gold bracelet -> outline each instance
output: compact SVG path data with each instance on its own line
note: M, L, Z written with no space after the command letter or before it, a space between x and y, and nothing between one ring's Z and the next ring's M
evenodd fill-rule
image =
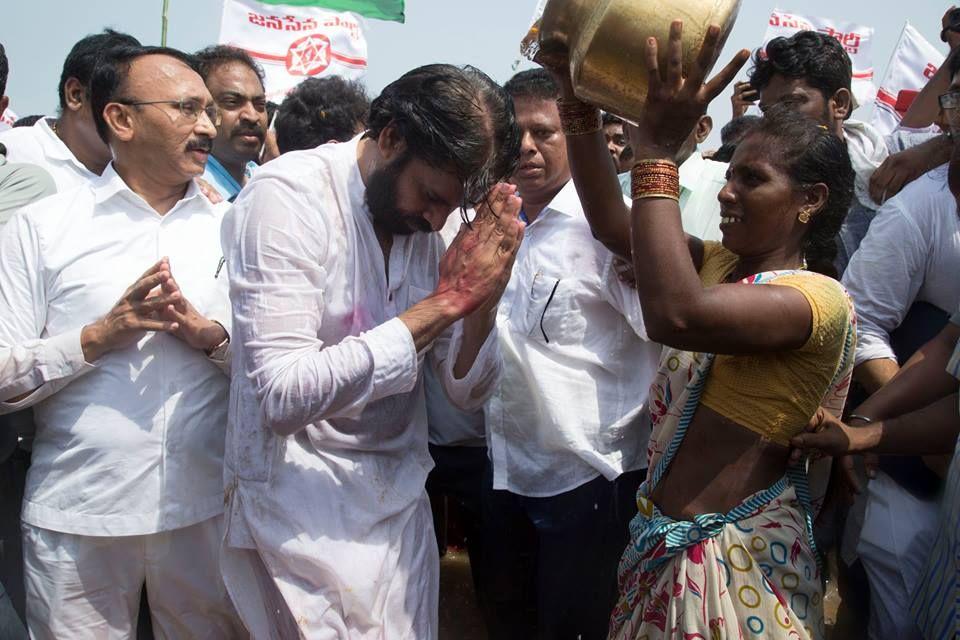
M596 132L602 130L602 119L600 109L575 99L567 99L559 98L557 102L562 128L565 135L582 135Z
M641 160L636 163L631 170L631 195L633 200L648 198L668 198L679 202L680 193L679 172L675 163L668 160Z

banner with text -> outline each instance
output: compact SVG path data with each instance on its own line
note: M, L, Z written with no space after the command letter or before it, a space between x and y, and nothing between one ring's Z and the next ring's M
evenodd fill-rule
M919 92L933 76L946 57L907 22L904 28L876 97L874 113L871 124L883 134L889 133L896 129L913 100Z
M266 91L269 100L280 102L291 89L306 78L336 75L351 79L361 78L367 70L367 50L364 19L351 12L340 13L314 7L269 5L253 0L224 0L220 31L219 42L244 49L264 68Z
M873 81L874 75L871 53L874 29L859 24L840 22L823 18L801 15L775 9L770 17L767 31L763 41L763 48L775 37L789 37L800 31L808 30L821 32L838 40L844 47L851 59L853 68L852 89L855 98L859 106L868 104L873 101L876 95L876 89Z

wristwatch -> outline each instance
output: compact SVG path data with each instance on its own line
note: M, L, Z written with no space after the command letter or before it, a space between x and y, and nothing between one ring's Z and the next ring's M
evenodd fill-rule
M215 320L212 321L222 327L226 336L220 343L211 348L203 350L205 354L209 359L216 360L223 360L226 354L227 349L230 342L230 336L228 331L224 328L222 324Z

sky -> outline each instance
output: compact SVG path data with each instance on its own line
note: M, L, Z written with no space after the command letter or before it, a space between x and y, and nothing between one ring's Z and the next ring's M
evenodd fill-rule
M497 81L504 82L515 72L513 66L519 57L519 41L526 32L537 0L406 0L406 23L371 20L367 23L369 70L365 79L371 96L407 70L423 64L439 62L477 65ZM11 99L11 108L19 115L54 113L57 105L57 86L63 59L77 39L108 26L130 33L146 44L160 44L162 0L4 0L0 20L0 41L6 49L11 69L6 93ZM875 30L872 55L878 85L906 20L945 54L947 46L939 41L940 19L950 5L926 0L903 3L869 0L743 0L738 19L717 66L741 48L753 49L761 43L770 12L775 8L797 13L872 26ZM170 0L168 45L192 52L217 40L222 2L218 0ZM729 89L709 107L716 126L706 146L717 146L719 127L730 119ZM871 107L862 107L854 116L868 120ZM522 61L517 70L533 66Z

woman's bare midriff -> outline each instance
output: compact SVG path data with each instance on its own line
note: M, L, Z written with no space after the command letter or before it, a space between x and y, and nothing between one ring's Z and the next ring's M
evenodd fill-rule
M684 440L667 473L650 496L664 514L678 520L689 520L695 515L706 513L726 513L752 494L770 487L784 475L789 455L787 447L765 440L758 434L701 405L695 414Z

